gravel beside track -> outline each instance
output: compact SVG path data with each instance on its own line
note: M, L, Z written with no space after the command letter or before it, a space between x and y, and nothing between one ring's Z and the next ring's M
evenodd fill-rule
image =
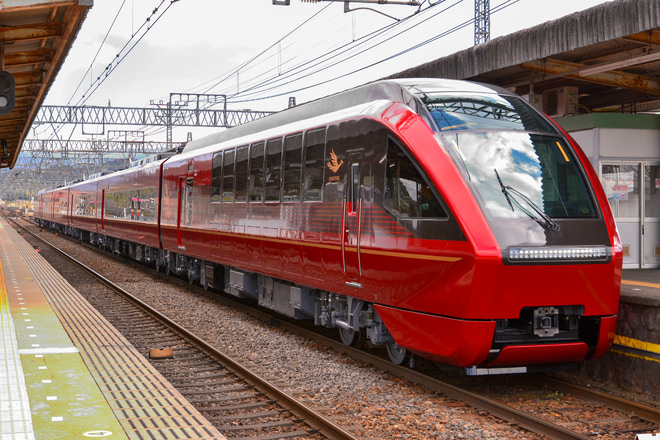
M502 422L485 413L477 411L462 403L431 393L426 389L364 364L361 364L305 338L300 337L219 304L205 296L184 290L157 276L151 276L142 271L74 243L63 237L44 231L44 238L86 264L210 343L216 344L218 348L230 356L247 363L260 374L289 393L304 399L308 405L339 423L359 437L367 439L538 439L542 437ZM69 280L83 295L86 285L75 285L75 280ZM30 230L38 232L40 228L32 226Z

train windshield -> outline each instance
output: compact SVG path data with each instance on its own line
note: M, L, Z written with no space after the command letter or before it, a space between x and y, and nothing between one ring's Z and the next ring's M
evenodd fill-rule
M489 216L496 218L531 218L544 224L549 228L557 228L553 218L594 218L598 216L593 199L572 148L556 130L519 98L496 96L471 96L460 97L443 95L434 99L426 97L426 103L444 139L455 148L453 155L460 167L464 169L478 199Z

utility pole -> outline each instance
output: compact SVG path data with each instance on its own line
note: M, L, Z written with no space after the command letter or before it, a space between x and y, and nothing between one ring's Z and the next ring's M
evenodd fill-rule
M475 22L474 41L474 45L486 42L490 40L490 0L475 0Z

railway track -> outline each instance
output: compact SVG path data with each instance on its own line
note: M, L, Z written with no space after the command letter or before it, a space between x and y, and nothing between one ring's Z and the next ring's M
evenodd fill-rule
M465 403L479 410L484 411L510 423L553 439L584 439L597 437L604 432L612 432L610 428L602 428L612 420L575 423L558 421L552 422L545 416L526 411L514 408L502 402L493 393L488 397L477 391L470 391L469 387L457 386L411 369L395 366L388 361L361 350L346 346L339 342L302 328L296 324L281 320L280 325L290 332L304 336L333 349L347 354L354 359L369 363L375 367L423 386L432 391ZM622 435L638 432L650 432L660 427L660 409L619 398L591 389L572 384L550 376L529 376L530 380L563 394L570 394L584 401L586 405L593 405L610 408L618 414L620 419L628 419L638 422L636 428L628 429L626 433L615 431ZM214 299L245 311L264 320L269 321L273 319L272 315L254 309L232 299L213 295ZM182 280L175 280L182 284L188 284Z
M47 241L27 229L23 229L76 266L106 288L99 300L87 298L99 312L115 326L139 352L148 357L157 370L176 387L187 400L221 432L229 439L238 438L245 440L290 439L319 439L358 440L351 433L280 389L276 386L166 317L128 292Z
M612 420L583 421L579 423L567 422L554 422L543 416L548 411L539 411L535 413L515 408L497 399L498 393L491 393L487 395L479 389L482 383L471 386L452 384L445 380L441 380L428 374L393 364L388 360L315 333L311 334L294 323L282 322L282 326L289 331L310 338L319 343L345 354L358 361L365 362L379 369L423 386L431 391L444 395L518 426L552 439L581 440L592 439L603 433L612 432L607 426ZM632 435L633 439L635 433L651 432L660 429L660 409L569 382L550 375L538 374L526 376L526 382L537 384L537 388L551 388L556 395L570 395L582 402L580 408L573 403L571 407L583 412L585 406L605 407L615 412L620 416L615 420L630 420L637 423L637 429L626 429L627 432L615 431L621 435ZM265 313L262 319L268 319L269 314ZM245 307L239 303L235 307Z

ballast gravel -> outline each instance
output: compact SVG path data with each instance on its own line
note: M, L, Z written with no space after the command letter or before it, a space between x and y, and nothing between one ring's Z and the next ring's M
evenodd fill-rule
M148 275L144 272L49 233L45 233L49 241L119 285L238 361L246 363L259 374L289 393L294 395L319 412L331 418L358 437L364 439L406 439L417 440L440 439L538 439L543 437L518 428L472 408L365 364L357 362L317 343L272 326L216 302L204 296L187 291L158 277ZM85 286L77 286L82 291Z

